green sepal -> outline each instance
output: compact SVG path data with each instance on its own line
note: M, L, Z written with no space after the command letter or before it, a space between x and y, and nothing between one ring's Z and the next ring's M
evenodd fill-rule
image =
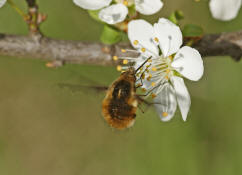
M184 77L178 72L174 70L173 72L174 76L176 76L182 78Z
M202 36L204 32L202 27L194 24L186 24L183 29L182 32L184 37L195 37Z
M99 22L103 22L102 23L104 22L99 18L99 14L100 10L88 10L88 15L89 13L90 17Z
M122 32L121 32L114 28L108 25L104 25L104 27L102 33L100 37L101 42L103 42L105 44L114 44L122 40L122 36L123 36Z
M168 18L170 21L177 25L178 25L179 21L185 18L184 17L184 16L182 11L178 10L177 10L173 12Z

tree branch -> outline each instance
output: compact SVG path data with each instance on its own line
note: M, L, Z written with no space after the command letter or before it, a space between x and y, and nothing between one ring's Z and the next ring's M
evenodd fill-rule
M53 39L45 37L44 36L40 37L13 35L0 34L0 55L13 56L18 57L31 58L35 58L47 60L52 61L57 61L65 63L94 64L101 65L111 65L115 63L111 60L114 55L121 56L125 54L121 52L121 49L127 49L133 48L127 43L121 43L111 46L105 45L98 42L86 42L70 41ZM210 56L231 56L234 60L238 61L242 56L242 31L227 33L206 35L200 40L193 45L201 53L203 57ZM124 53L127 55L128 53Z

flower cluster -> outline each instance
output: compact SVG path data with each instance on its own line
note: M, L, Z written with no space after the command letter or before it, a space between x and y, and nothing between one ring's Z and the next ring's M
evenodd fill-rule
M0 8L5 4L7 0L0 0Z
M197 50L187 46L182 47L182 34L180 28L165 18L160 18L158 22L153 25L154 26L143 20L133 20L128 25L128 36L132 44L141 55L137 58L124 58L123 64L134 63L135 70L139 67L148 59L148 60L136 74L137 82L147 94L152 97L157 111L162 121L169 121L174 115L178 104L184 121L186 121L187 115L188 114L191 102L189 94L182 77L195 81L197 81L202 77L204 69L201 56Z
M114 3L112 3L112 0L73 0L74 3L82 8L90 10L100 10L99 14L99 18L103 21L109 24L115 24L124 21L126 17L128 14L128 8L132 6L135 6L136 11L140 12L142 14L147 15L151 15L157 12L162 8L163 4L160 0L114 0Z

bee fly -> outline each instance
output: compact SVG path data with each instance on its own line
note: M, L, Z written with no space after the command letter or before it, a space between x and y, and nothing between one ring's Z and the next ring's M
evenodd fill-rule
M131 67L126 71L121 74L111 85L108 89L105 97L102 103L102 113L104 118L111 127L118 129L123 129L128 128L134 125L135 120L136 116L136 112L138 105L139 102L144 101L137 95L136 94L136 89L137 87L135 86L136 80L136 74L139 69L145 65L145 63L152 57L150 57L137 69L136 70L132 67Z

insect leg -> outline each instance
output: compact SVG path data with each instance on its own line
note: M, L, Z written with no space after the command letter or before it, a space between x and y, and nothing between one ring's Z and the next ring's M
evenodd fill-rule
M141 85L140 83L136 88L142 87L143 86L143 82L142 78L147 70L148 70L148 66L142 73L137 81L140 80L141 81Z

